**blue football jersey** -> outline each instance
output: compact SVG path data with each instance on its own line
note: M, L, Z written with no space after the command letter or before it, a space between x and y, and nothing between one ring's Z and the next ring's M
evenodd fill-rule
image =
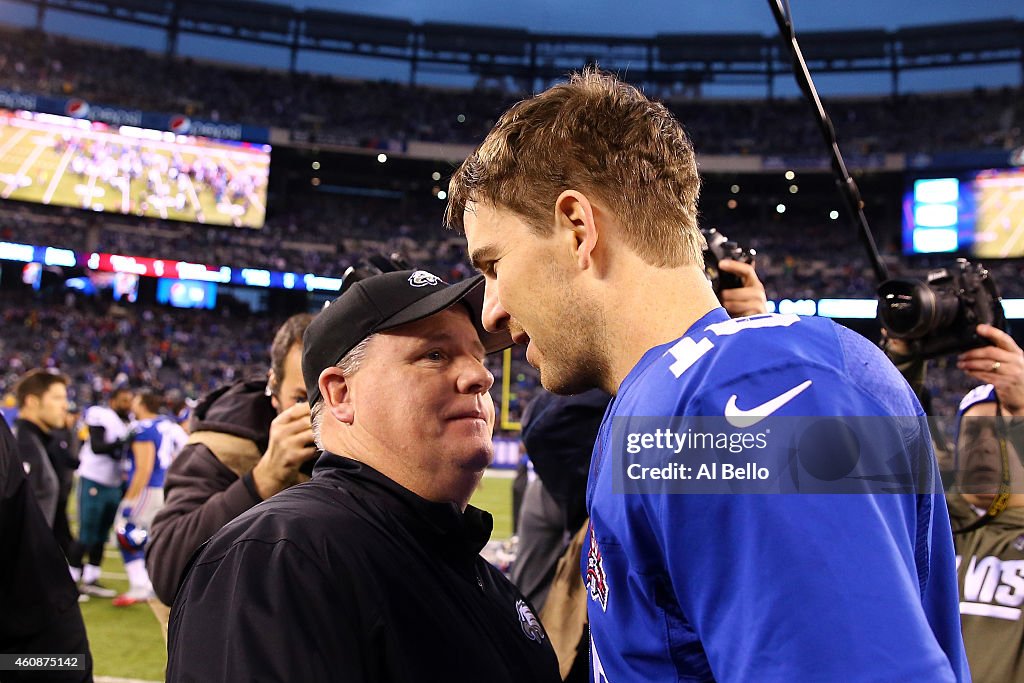
M580 564L588 592L592 672L594 682L693 681L780 683L823 681L970 681L961 635L952 535L942 495L905 493L688 495L656 492L627 495L613 490L612 425L616 418L690 416L727 417L755 405L776 416L921 416L923 412L913 392L884 354L859 335L826 319L769 314L731 320L720 307L700 319L681 339L649 350L624 380L605 417L594 451L586 500L592 521ZM923 429L909 434L893 432L892 453L932 453L927 433ZM784 461L789 454L768 452L759 457Z
M138 421L133 430L134 434L133 443L149 442L154 444L156 456L154 466L147 485L149 487L163 488L166 471L175 457L187 441L187 435L181 427L171 419L162 415L155 418ZM134 472L135 464L134 453L129 458L127 472L129 480Z

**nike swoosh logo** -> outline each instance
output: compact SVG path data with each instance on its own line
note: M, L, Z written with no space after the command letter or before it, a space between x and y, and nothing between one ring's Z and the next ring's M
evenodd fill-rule
M727 422L737 428L747 428L759 422L776 411L811 386L812 380L805 381L780 395L753 408L746 410L740 409L736 404L737 394L731 395L724 412Z

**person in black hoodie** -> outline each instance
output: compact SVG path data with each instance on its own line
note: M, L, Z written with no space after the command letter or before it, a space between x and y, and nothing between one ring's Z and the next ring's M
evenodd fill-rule
M255 380L239 382L219 389L206 396L194 410L189 441L167 472L164 489L165 505L154 520L146 547L146 563L157 597L168 606L172 603L191 554L220 528L256 504L308 477L299 470L315 455L301 367L302 335L313 316L301 314L290 317L276 333L271 349L271 366L267 381Z

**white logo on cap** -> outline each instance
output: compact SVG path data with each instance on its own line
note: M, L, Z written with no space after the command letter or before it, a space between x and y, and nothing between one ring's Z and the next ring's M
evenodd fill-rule
M435 286L438 284L444 282L439 277L427 271L417 270L409 277L409 284L414 287Z

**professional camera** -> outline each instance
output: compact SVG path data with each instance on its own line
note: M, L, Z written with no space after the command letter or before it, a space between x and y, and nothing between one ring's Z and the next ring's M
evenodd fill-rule
M734 241L730 241L727 237L713 228L702 228L701 231L708 245L704 250L705 272L717 296L722 289L735 289L743 286L742 280L737 276L731 273L719 271L718 264L721 259L732 259L752 265L757 252L753 249L745 250Z
M348 267L343 274L341 288L339 292L339 296L350 288L352 284L366 278L383 273L392 272L411 269L410 263L399 253L393 253L386 255L379 253L375 253L359 260L357 264Z
M992 277L981 264L973 264L961 258L953 267L930 271L925 282L911 279L892 279L885 282L878 289L878 311L881 322L891 337L908 341L912 354L923 359L958 353L991 343L975 334L976 325L984 323L1005 330L1006 322L999 293Z

